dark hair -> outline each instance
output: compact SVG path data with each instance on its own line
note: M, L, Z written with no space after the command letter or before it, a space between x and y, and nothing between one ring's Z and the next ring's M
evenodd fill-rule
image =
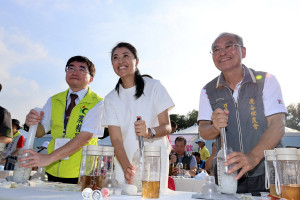
M0 93L2 89L2 84L0 84Z
M136 91L135 96L137 100L143 93L144 87L145 84L144 81L142 77L143 77L140 73L137 67L136 69L134 79L136 86ZM135 59L138 59L137 51L135 47L129 43L124 42L120 42L112 49L111 54L111 62L113 59L113 55L114 51L118 48L122 48L122 47L126 48L133 54ZM121 78L119 78L118 82L115 87L115 89L118 93L119 95L119 86L122 82ZM152 77L148 75L145 76L153 78Z
M78 55L78 56L71 57L67 62L66 66L65 71L67 71L67 66L71 63L75 61L80 62L86 63L88 67L89 74L93 77L95 76L96 70L94 64L86 57Z
M183 141L185 146L187 143L186 139L184 137L180 136L178 136L175 140L175 145L177 141Z
M20 124L19 120L15 119L12 119L12 125L15 125L18 131L19 128L20 130Z
M242 37L236 34L227 32L224 32L220 34L215 40L212 44L211 49L213 49L214 45L216 40L222 36L227 35L231 35L237 40L238 44L242 46L243 47L244 46L243 39Z
M171 127L175 127L176 130L177 128L177 123L175 121L171 120Z
M200 157L200 153L198 152L193 152L192 155L199 157Z

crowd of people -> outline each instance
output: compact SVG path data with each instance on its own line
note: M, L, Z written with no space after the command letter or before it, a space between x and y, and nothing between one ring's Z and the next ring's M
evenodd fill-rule
M216 175L215 170L216 163L214 158L220 147L220 132L222 128L226 128L228 146L232 147L234 152L228 155L226 165L234 165L228 172L238 171L238 192L242 193L246 192L265 191L264 184L264 170L263 151L281 145L281 137L283 136L286 111L279 84L274 76L265 72L256 71L242 64L242 59L246 57L246 49L240 36L232 33L222 33L216 38L211 47L212 60L221 74L203 87L200 96L198 122L201 139L197 143L200 151L192 154L186 152L186 140L182 137L176 138L174 152L169 156L171 146L167 136L173 132L170 120L169 113L175 104L164 86L157 80L148 75L141 75L138 67L140 62L136 48L131 44L124 42L119 43L111 50L111 62L113 70L119 78L116 85L104 99L90 89L89 84L94 80L96 72L95 66L87 57L81 56L70 57L65 66L65 78L68 85L68 89L50 97L39 114L34 109L30 110L26 117L26 125L38 125L36 137L41 137L51 130L52 139L47 147L48 154L42 154L30 149L22 151L31 155L18 160L25 161L20 167L32 167L45 166L49 181L56 181L68 183L78 183L81 152L83 145L96 145L98 137L103 135L104 126L108 129L117 160L115 168L117 180L121 183L131 183L135 172L135 167L132 163L133 154L138 147L138 137L142 136L146 145L157 145L161 147L161 166L160 185L161 191L166 190L168 183L169 163L174 164L182 162L185 169L193 176L202 169ZM14 155L21 148L23 139L15 130L19 124L16 120L12 121L10 114L5 108L0 107L0 142L9 144L9 154ZM215 140L211 154L205 146L205 140ZM141 116L141 120L137 120L137 116Z

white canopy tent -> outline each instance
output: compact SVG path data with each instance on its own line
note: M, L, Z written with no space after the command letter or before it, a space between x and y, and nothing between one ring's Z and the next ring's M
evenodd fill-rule
M187 128L176 132L170 135L170 138L173 149L175 145L175 139L179 136L183 136L187 141L187 151L190 152L198 151L198 144L194 143L199 139L198 126L199 125L195 124L192 126ZM211 145L210 146L211 148Z
M183 130L178 131L170 135L171 142L172 144L172 148L175 144L175 141L176 137L181 136L185 137L187 141L187 151L198 151L198 146L195 142L199 139L199 135L198 126L199 125L195 124L194 125ZM300 147L300 131L286 127L285 128L285 134L283 138L282 137L282 142L284 147ZM209 150L211 153L211 145L213 141L211 140L206 140L206 146Z

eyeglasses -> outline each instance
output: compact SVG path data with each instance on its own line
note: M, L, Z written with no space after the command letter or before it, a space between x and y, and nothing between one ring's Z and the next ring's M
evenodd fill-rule
M222 48L214 48L210 53L215 56L215 55L219 55L224 49L225 52L235 50L233 49L237 46L242 47L242 45L238 44L230 43L228 44L224 44L226 45Z
M72 72L72 73L76 71L81 72L79 73L84 74L89 73L88 69L86 67L82 66L81 66L77 68L74 66L71 65L67 66L65 70L67 71L65 72Z

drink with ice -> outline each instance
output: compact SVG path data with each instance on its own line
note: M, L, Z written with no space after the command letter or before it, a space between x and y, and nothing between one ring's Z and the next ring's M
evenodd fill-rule
M22 163L16 162L13 177L13 181L19 183L25 182L30 179L29 178L31 173L32 168L28 168L20 167L20 164ZM30 155L29 153L23 154L22 155L23 150L28 149L32 149L38 125L39 124L35 124L30 126L28 134L24 147L20 150L18 154L18 158L22 157L26 157ZM39 108L35 108L35 110L40 116L41 109Z
M237 180L235 179L237 174L237 172L230 174L227 173L231 166L225 166L226 156L227 155L233 151L229 149L227 149L227 153L221 148L217 155L217 166L218 172L217 170L218 178L218 184L220 187L220 189L221 193L232 194L236 193L237 189Z

